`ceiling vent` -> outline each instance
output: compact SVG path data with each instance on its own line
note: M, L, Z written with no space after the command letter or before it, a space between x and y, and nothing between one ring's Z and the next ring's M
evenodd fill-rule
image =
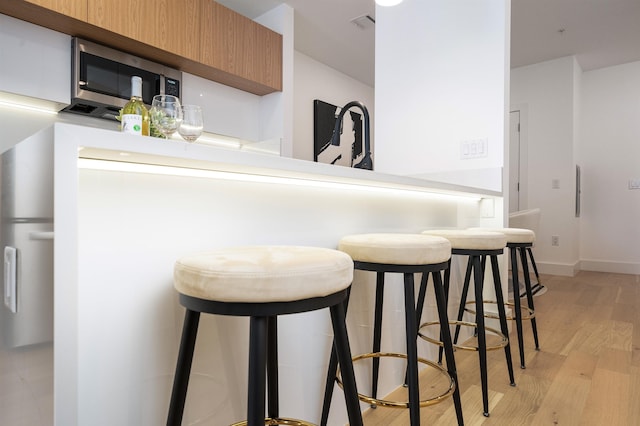
M369 15L362 15L351 20L350 22L352 23L362 30L365 30L373 28L375 24L375 19Z

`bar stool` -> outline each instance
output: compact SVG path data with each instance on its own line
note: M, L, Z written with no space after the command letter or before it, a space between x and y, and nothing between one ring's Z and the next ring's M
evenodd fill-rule
M508 329L500 278L497 256L503 253L506 243L506 238L502 233L471 230L429 230L422 233L427 235L444 237L450 241L452 248L452 255L468 256L467 268L457 317L456 321L449 322L456 326L454 338L454 346L459 349L477 351L479 355L484 416L489 417L487 363L487 350L492 350L504 347L506 361L511 385L515 386L510 346L508 338ZM485 326L483 300L484 272L487 255L490 257L494 285L497 301L498 317L500 325L500 332ZM475 323L466 322L462 321L472 273L474 278L475 302L476 309ZM469 326L474 328L477 334L477 346L458 345L457 341L461 326ZM487 346L486 337L486 329L500 336L500 343L495 345ZM450 274L446 274L444 287L448 298L450 284ZM428 341L434 342L421 333L421 337ZM431 324L423 324L420 329ZM442 331L448 327L441 327Z
M349 421L353 425L362 425L362 420L344 317L344 302L353 279L353 262L347 254L335 250L309 247L275 246L255 246L224 249L185 256L177 261L174 268L174 286L179 293L179 301L186 309L182 336L170 404L167 425L179 426L182 420L199 320L201 313L250 317L250 329L247 420L233 425L311 425L305 421L279 417L277 341L277 316L316 310L329 307L334 331L334 344L341 369ZM265 420L265 374L268 385L268 416Z
M508 317L509 320L515 320L516 324L521 367L522 369L526 369L524 350L524 341L522 320L529 320L531 323L535 345L535 349L539 351L539 345L536 321L532 287L530 279L527 258L527 251L531 249L535 241L535 235L534 231L528 229L512 228L493 228L489 229L477 228L471 228L474 229L499 232L505 235L510 253L510 258L512 273L512 277L513 303L506 303L507 306L513 307L514 314ZM525 291L527 299L527 306L523 309L521 305L520 297L520 289L518 269L518 251L524 275ZM523 316L523 311L527 312Z
M531 209L523 210L510 213L508 227L513 228L528 229L536 233L539 226L541 212L541 208L533 208ZM546 287L542 285L533 254L532 247L526 248L536 279L536 283L532 283L532 294L534 295L546 292ZM521 296L527 294L520 291Z
M376 272L376 289L373 346L372 353L355 356L354 361L372 357L373 364L371 397L360 393L359 398L375 407L409 408L410 414L410 425L420 426L420 408L440 402L449 396L453 395L458 424L463 425L462 411L452 342L448 328L444 327L443 340L447 366L446 370L440 365L417 356L417 324L414 288L414 273L432 274L433 278L439 317L441 322L446 324L448 320L444 289L440 273L447 268L452 246L446 239L442 238L417 234L361 234L342 237L339 244L339 250L346 252L353 258L355 269ZM385 273L402 273L404 278L404 290L406 345L406 354L381 352L382 311ZM401 402L378 399L377 394L379 363L381 357L407 358L406 381L409 395L408 402ZM420 400L418 382L418 366L419 362L437 369L449 378L449 388L444 392L435 398ZM326 426L336 372L335 355L331 359L327 379L321 424Z

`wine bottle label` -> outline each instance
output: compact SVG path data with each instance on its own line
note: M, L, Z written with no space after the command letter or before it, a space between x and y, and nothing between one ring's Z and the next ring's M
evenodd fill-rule
M142 116L135 114L123 114L121 118L122 128L122 132L132 134L138 135L142 135Z

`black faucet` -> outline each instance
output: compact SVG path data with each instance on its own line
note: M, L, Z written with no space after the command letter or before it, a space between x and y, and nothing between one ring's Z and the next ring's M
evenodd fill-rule
M340 130L345 113L352 107L357 107L362 110L364 117L364 156L362 160L353 166L355 168L359 168L373 170L370 148L370 120L368 111L364 103L357 101L351 101L342 108L336 120L331 141L331 145L338 146L340 145Z

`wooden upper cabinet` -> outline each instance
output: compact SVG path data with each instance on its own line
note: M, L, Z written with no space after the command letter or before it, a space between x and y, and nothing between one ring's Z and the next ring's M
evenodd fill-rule
M235 76L241 77L278 91L282 91L282 36L275 32L211 0L202 0L201 29L201 49L200 62Z
M207 79L258 95L263 95L282 90L282 36L275 32L211 0L0 0L0 12L39 25L74 36L78 36L158 62Z
M24 0L28 3L31 3L53 11L85 22L87 18L87 0Z
M199 0L88 0L88 23L149 45L181 56L188 59L197 60L199 56L200 44L200 33Z

